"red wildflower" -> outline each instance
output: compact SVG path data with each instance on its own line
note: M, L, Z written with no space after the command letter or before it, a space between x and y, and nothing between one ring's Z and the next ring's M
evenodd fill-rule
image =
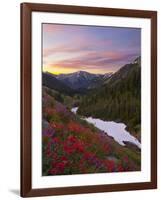
M74 144L73 147L74 149L80 152L83 152L84 151L84 147L82 143L80 142L78 142Z
M63 156L59 159L63 162L66 163L67 161L67 157L65 156Z
M84 158L88 160L89 159L94 157L95 155L93 153L89 152L85 152L84 154Z
M84 129L81 125L74 122L70 122L68 125L68 127L69 131L79 133L83 131Z
M52 140L53 143L59 143L60 141L61 140L57 137L54 137Z
M64 162L54 162L53 161L52 166L55 172L56 171L59 173L65 172L64 171L66 163Z
M74 152L74 151L73 147L68 145L69 144L64 144L64 145L63 149L64 147L64 152L66 152L68 154L70 154Z
M117 167L117 171L120 172L124 171L124 169L122 165L120 163Z
M77 140L77 138L75 136L71 135L69 135L67 139L67 142L75 143Z
M45 113L50 116L54 114L55 112L56 111L52 108L47 107L46 109L45 107L44 113Z
M110 172L114 171L115 167L115 162L112 160L108 160L104 163L106 163L106 165L108 172Z
M74 136L71 135L69 136L68 137L64 144L64 151L68 154L70 154L76 151L83 152L84 150L84 144L78 139Z
M64 125L60 123L52 122L51 125L53 128L59 131L64 129Z
M53 175L57 174L57 170L53 168L49 170L48 173L48 174Z
M65 165L65 163L64 162L60 162L56 164L56 168L60 170L60 171L64 171Z
M51 157L52 153L49 149L47 149L46 154L47 157Z

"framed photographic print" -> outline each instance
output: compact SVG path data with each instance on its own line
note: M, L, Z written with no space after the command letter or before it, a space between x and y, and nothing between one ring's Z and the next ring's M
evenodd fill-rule
M86 7L28 3L21 3L21 10L21 197L73 194L118 191L128 190L153 189L157 187L157 15L156 11L131 10L106 8Z

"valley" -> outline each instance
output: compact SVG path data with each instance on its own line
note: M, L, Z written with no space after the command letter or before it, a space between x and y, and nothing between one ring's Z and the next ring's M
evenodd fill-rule
M134 61L123 66L116 73L94 74L84 71L80 71L68 74L54 75L44 71L42 75L43 84L42 93L43 91L42 101L43 116L42 125L43 149L43 175L71 174L90 173L112 172L131 171L139 171L141 168L141 85L141 71L140 56Z

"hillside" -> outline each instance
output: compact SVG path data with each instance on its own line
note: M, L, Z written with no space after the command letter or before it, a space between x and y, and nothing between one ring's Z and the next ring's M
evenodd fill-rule
M84 97L80 103L78 111L79 114L85 116L91 116L105 120L111 120L120 122L124 122L127 124L128 128L132 133L132 134L136 136L140 139L141 110L141 71L140 58L138 58L132 63L128 64L124 66L110 77L110 78L105 81L103 86L90 93Z
M60 81L53 75L47 72L46 73L42 73L42 78L43 86L45 86L51 89L53 89L59 92L63 93L67 95L71 95L75 92L72 89L65 84Z
M139 171L141 166L140 163L140 151L133 148L126 146L122 146L119 144L106 134L85 121L77 115L73 114L70 110L66 105L59 102L55 97L56 93L52 90L44 86L42 92L42 108L43 112L42 121L42 145L43 149L42 154L43 169L42 167L43 176L52 175L67 175L74 174L97 173L113 172L132 171Z

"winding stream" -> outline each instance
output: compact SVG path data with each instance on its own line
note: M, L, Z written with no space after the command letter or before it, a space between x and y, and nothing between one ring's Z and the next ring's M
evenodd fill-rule
M81 119L83 119L92 124L99 129L103 131L108 135L113 137L115 141L119 143L120 145L125 146L124 141L129 142L134 144L138 147L141 148L141 146L140 142L125 129L126 127L127 126L123 123L117 123L113 121L103 121L103 120L91 117L84 117ZM75 107L70 110L75 114L77 114L78 107Z

